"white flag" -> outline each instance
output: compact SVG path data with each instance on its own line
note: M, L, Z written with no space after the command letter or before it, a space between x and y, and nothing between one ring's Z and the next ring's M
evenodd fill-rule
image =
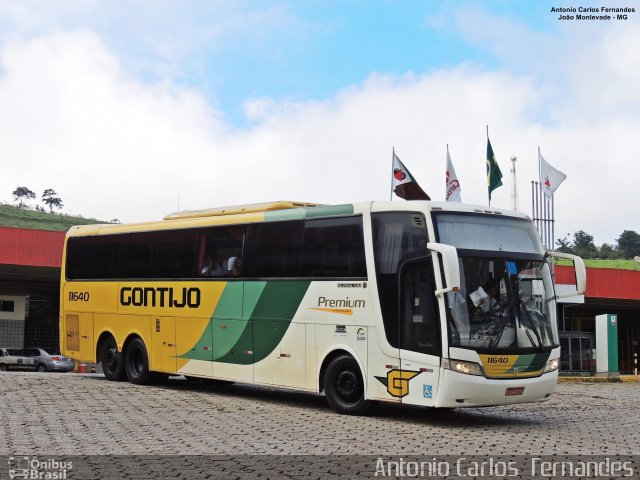
M454 168L450 157L448 147L447 148L447 153L446 176L446 201L461 202L461 187L459 182Z
M558 170L557 170L547 163L539 151L540 169L540 183L542 190L547 198L551 198L553 194L564 180L566 179L566 175Z

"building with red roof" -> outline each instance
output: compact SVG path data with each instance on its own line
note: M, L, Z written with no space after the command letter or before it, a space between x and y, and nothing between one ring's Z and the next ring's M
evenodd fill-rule
M59 283L62 249L66 232L6 227L0 226L0 346L5 347L21 348L27 346L57 349L59 341L58 331L59 315Z
M621 373L633 373L636 366L635 361L640 355L640 270L629 270L606 268L587 268L587 286L582 303L559 303L558 314L562 350L561 370L565 372L577 372L592 373L595 369L594 353L595 347L595 317L604 314L616 315L618 334L618 349L619 369ZM555 266L556 289L575 283L575 273L573 267Z

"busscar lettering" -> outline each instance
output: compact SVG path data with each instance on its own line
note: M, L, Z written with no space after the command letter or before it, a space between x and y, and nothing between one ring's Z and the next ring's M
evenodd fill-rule
M123 306L152 307L185 308L199 308L201 300L201 293L200 289L196 287L176 289L171 287L122 287L120 290L120 304Z

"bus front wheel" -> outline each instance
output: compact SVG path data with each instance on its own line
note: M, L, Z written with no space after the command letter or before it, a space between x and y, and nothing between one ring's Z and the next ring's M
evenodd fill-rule
M343 355L332 360L326 370L324 377L324 391L330 406L335 411L339 413L353 415L359 415L365 413L370 406L370 402L365 399L363 378L358 365L354 358L348 355Z
M149 370L147 351L143 341L139 338L135 338L126 346L125 359L125 369L128 380L132 383L140 385L150 383L152 379L152 374Z
M109 336L102 344L99 357L102 365L102 369L105 376L108 380L115 381L119 381L124 380L125 376L123 354L118 351L116 342L114 338Z

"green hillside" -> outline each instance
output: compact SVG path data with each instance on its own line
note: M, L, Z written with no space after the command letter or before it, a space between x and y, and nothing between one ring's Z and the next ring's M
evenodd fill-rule
M71 226L78 225L102 223L108 223L99 220L61 214L41 212L25 209L21 209L14 206L4 204L0 206L0 226L45 230L67 231Z
M640 271L640 264L634 260L614 259L610 260L600 259L584 259L585 265L586 267L595 268L608 268ZM561 259L557 261L557 265L572 265L572 261L565 259Z

